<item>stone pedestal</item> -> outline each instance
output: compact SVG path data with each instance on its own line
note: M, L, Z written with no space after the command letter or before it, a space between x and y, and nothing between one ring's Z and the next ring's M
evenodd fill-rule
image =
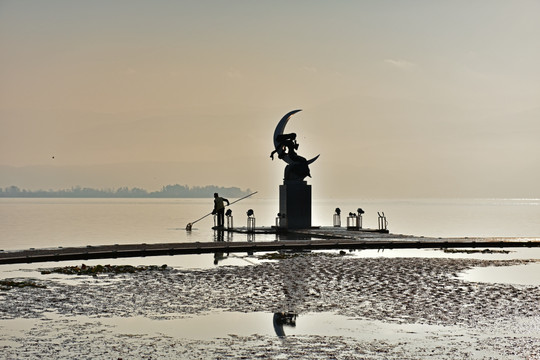
M280 185L280 213L285 214L286 220L286 228L291 229L302 229L311 227L312 192L311 189L311 185L308 185L306 181L298 181L286 180L283 185Z

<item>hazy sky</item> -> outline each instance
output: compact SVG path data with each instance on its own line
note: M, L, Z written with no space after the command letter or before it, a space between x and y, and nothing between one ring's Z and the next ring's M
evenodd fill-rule
M304 109L291 120L286 130L298 133L299 154L308 158L322 154L311 167L313 191L316 197L436 196L441 197L540 197L540 1L380 1L144 1L0 0L0 187L16 185L32 189L58 189L76 185L95 187L139 186L151 190L169 184L238 186L260 191L262 197L276 197L285 163L270 160L273 130L280 118L292 109Z

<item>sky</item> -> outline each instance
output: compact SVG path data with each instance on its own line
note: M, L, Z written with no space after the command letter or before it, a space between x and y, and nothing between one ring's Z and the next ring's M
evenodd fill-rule
M310 166L312 177L307 179L315 198L448 197L540 198L540 1L460 1L239 1L142 1L0 0L0 188L14 185L29 189L62 189L74 186L105 188L127 186L156 190L167 184L235 186L259 191L262 198L277 197L285 163L270 158L274 128L283 115L294 109L303 109L288 122L286 131L298 133L299 154L309 159L320 154L320 158Z

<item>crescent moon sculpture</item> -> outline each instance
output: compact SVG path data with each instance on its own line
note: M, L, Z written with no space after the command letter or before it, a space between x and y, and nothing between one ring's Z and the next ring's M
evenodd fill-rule
M273 159L274 154L277 153L279 158L286 162L288 164L285 169L285 180L302 180L307 176L311 177L308 165L312 163L318 159L319 155L309 160L307 160L296 153L298 146L295 133L288 134L284 134L285 128L292 115L302 110L299 109L291 111L282 117L275 129L273 139L275 150L272 152L271 157Z

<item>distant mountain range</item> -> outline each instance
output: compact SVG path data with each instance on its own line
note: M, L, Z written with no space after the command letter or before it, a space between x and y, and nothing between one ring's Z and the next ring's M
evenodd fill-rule
M158 191L148 192L146 189L122 187L115 189L96 189L87 187L83 188L78 186L62 190L41 190L33 191L22 189L16 186L11 186L4 188L0 188L0 197L7 198L11 198L15 197L20 198L210 198L216 192L225 197L236 198L246 196L251 192L250 189L245 190L235 187L222 187L213 185L188 187L187 185L180 185L176 184L164 186Z

